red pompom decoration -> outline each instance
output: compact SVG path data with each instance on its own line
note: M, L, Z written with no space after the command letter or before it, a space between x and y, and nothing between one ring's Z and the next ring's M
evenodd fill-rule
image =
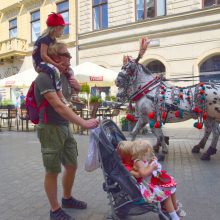
M203 115L203 120L206 120L207 118L207 112L204 112Z
M201 129L202 129L203 125L203 123L199 122L198 121L196 128Z
M201 87L204 86L204 82L200 82L200 85Z
M204 94L204 90L200 90L199 92L202 96Z
M161 88L162 89L166 88L162 85Z
M198 107L195 107L194 110L195 113L199 113L199 111L200 111Z
M164 95L166 93L163 91L161 91L161 94Z
M149 119L154 119L155 115L155 113L154 112L150 112L148 115Z
M166 119L167 115L167 113L166 112L162 112L162 119Z
M132 117L132 115L131 114L127 114L126 119L130 121Z
M161 125L159 121L156 121L154 125L154 128L160 128Z
M183 99L183 94L179 94L179 98L182 99Z
M175 114L176 117L179 117L179 111L176 111Z

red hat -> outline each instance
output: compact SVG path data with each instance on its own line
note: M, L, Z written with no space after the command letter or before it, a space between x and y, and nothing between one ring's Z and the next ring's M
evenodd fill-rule
M69 23L65 23L65 22L61 14L55 13L53 13L49 15L48 14L48 18L46 22L47 26L51 27L58 26L64 26L69 25Z

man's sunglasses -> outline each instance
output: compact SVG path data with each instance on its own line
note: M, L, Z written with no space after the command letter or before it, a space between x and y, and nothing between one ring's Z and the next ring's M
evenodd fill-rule
M66 53L58 53L59 56L64 56L68 58L72 58L71 54L68 52L64 52Z

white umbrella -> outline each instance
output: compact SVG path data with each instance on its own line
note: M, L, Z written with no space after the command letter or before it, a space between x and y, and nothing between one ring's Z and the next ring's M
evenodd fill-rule
M31 85L32 81L34 81L38 74L34 69L35 68L31 68L31 69L26 70L22 72L19 72L19 73L3 79L1 80L0 81L0 87L29 87Z
M112 86L118 74L118 73L95 64L90 62L86 62L74 67L73 66L74 74L75 78L81 83L86 83L91 86Z

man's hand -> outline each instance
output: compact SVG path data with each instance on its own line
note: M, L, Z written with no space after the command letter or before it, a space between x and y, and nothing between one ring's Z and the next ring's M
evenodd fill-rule
M96 119L88 119L90 120L85 120L85 123L83 123L82 127L87 128L85 129L90 129L95 128L99 125L99 121Z

